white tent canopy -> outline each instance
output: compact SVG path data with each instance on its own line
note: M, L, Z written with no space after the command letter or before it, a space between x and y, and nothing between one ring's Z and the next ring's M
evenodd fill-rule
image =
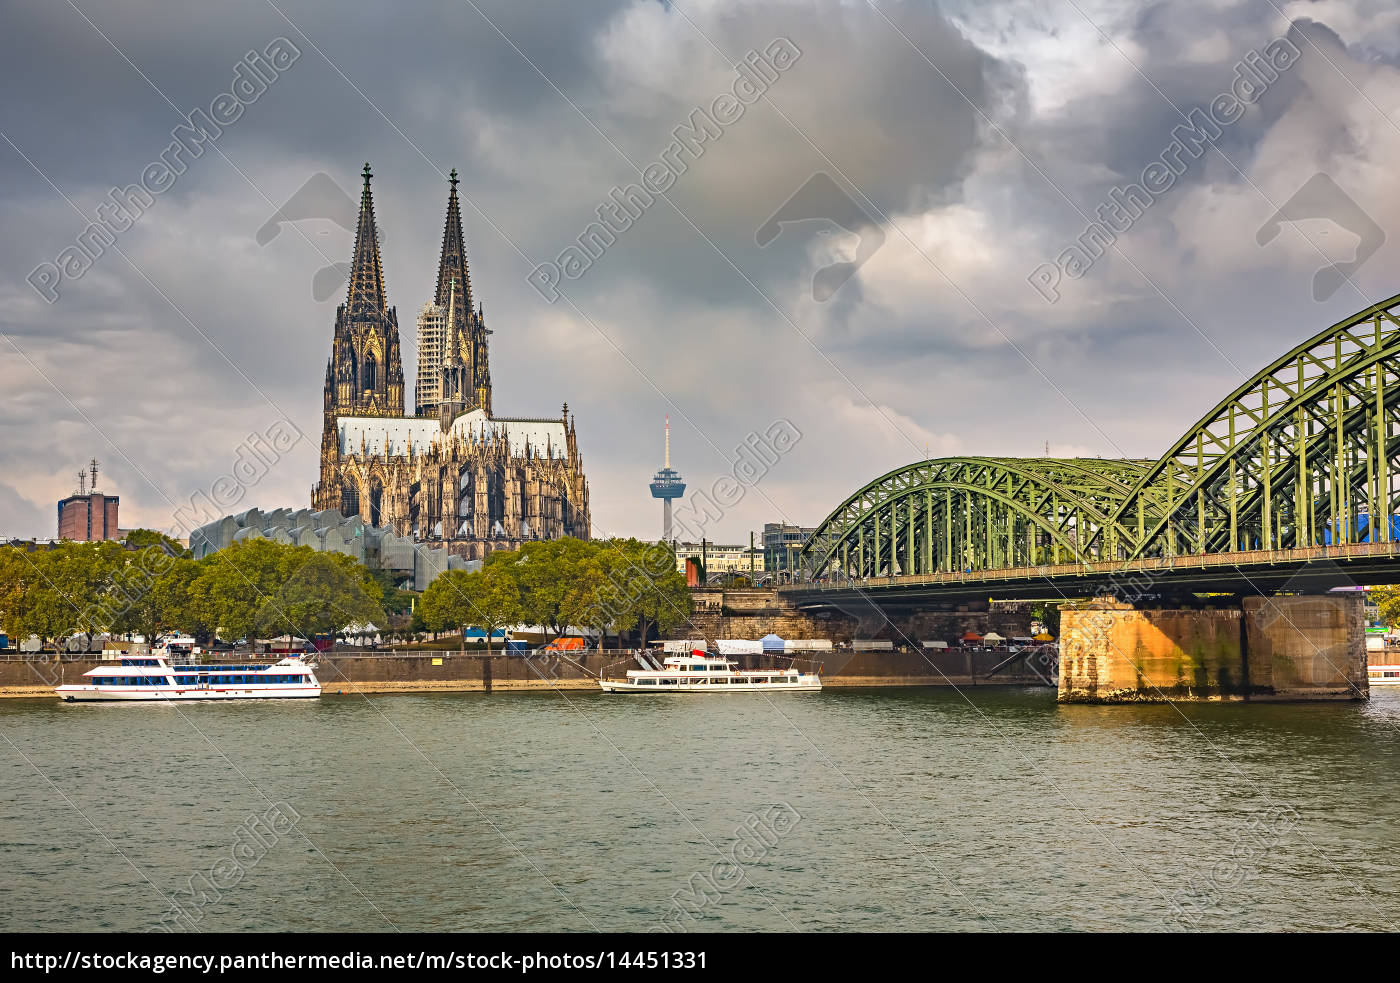
M718 652L722 655L761 655L763 651L762 642L755 640L733 639L717 639Z
M785 643L785 650L789 652L804 651L831 651L833 647L831 640L827 639L787 639Z
M661 643L664 653L671 653L688 654L696 650L707 651L707 642L703 639L684 639L680 640L667 640Z
M984 635L982 639L984 643L993 644L999 643L1005 641L1005 637L993 631L990 631Z

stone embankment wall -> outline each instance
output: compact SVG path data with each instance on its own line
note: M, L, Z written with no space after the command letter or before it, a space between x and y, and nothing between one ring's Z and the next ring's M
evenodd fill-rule
M325 695L396 692L597 690L597 676L621 676L638 665L629 654L613 652L560 655L492 655L446 651L400 655L385 653L324 653L318 659L317 675ZM972 652L857 652L838 650L795 662L804 672L820 667L825 685L856 687L926 685L1053 684L1053 676L1042 660L1030 660L1006 668L990 679L984 678L1006 653ZM0 660L0 697L52 697L55 685L81 682L83 673L101 663L89 660L55 663L45 660ZM743 668L786 667L793 662L787 658L747 657L739 659Z
M1246 597L1241 605L1203 609L1140 609L1114 601L1099 601L1083 609L1061 613L1059 698L1066 702L1119 702L1179 700L1365 700L1369 693L1361 597L1351 593L1319 596Z
M1030 604L1014 602L1001 602L979 606L967 605L905 611L895 608L886 613L868 602L852 601L844 611L803 611L788 603L774 589L723 590L693 590L694 612L689 621L669 634L674 638L703 638L712 645L719 638L757 639L771 633L787 639L828 639L838 644L850 642L854 638L887 639L897 646L931 640L953 641L969 630L982 634L992 631L1009 638L1030 635Z

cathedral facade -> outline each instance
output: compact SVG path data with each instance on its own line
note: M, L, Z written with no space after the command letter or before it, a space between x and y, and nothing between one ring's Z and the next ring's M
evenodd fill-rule
M388 306L370 186L371 172L366 164L347 300L337 309L331 355L326 370L320 477L312 492L312 508L337 511L473 560L497 549L515 549L526 541L566 536L587 539L590 533L588 490L578 449L574 420L565 404L559 418L507 418L494 416L484 308L472 298L454 170L452 174L435 293L418 317L418 356L414 416L405 414L403 373L396 310Z

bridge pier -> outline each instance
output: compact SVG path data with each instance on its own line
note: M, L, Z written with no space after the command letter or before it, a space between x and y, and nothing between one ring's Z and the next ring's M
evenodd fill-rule
M1362 603L1358 593L1246 598L1215 607L1154 608L1103 598L1061 613L1059 697L1060 702L1103 703L1215 700L1363 700L1369 698Z

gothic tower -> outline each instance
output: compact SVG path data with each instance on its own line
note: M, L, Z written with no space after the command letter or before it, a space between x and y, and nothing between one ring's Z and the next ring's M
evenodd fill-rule
M445 319L442 331L443 356L438 371L442 375L430 381L419 379L420 388L426 392L438 392L443 403L457 403L464 409L482 408L490 415L492 410L487 337L490 332L485 328L483 311L479 305L474 307L457 191L458 178L455 169L450 174L450 189L434 301L438 314ZM418 416L438 416L440 407L430 402L415 407ZM426 371L420 362L420 373Z
M410 542L440 545L452 553L451 562L483 559L492 551L517 549L526 542L570 536L587 539L590 534L589 494L572 416L565 405L560 417L496 419L492 413L488 342L482 307L473 299L457 191L457 174L453 170L435 292L418 317L419 344L414 417L404 417L404 392L396 314L387 304L367 164L347 300L337 311L331 357L326 368L320 479L311 492L314 510L336 511L404 537L397 560L412 562L415 578L421 572L420 553L407 547ZM287 531L298 543L315 534L329 548L354 550L366 542L351 530L345 543L334 543L310 525Z
M372 175L366 163L357 231L346 303L338 308L329 370L335 385L328 398L335 415L368 416L403 416L403 378L396 311L387 304L370 183Z
M341 500L354 495L335 487L335 465L339 457L338 416L402 417L404 410L404 388L396 310L388 307L370 185L370 164L364 164L363 186L346 302L337 308L332 349L327 368L323 401L322 480L314 500L317 508L333 508L356 504Z

